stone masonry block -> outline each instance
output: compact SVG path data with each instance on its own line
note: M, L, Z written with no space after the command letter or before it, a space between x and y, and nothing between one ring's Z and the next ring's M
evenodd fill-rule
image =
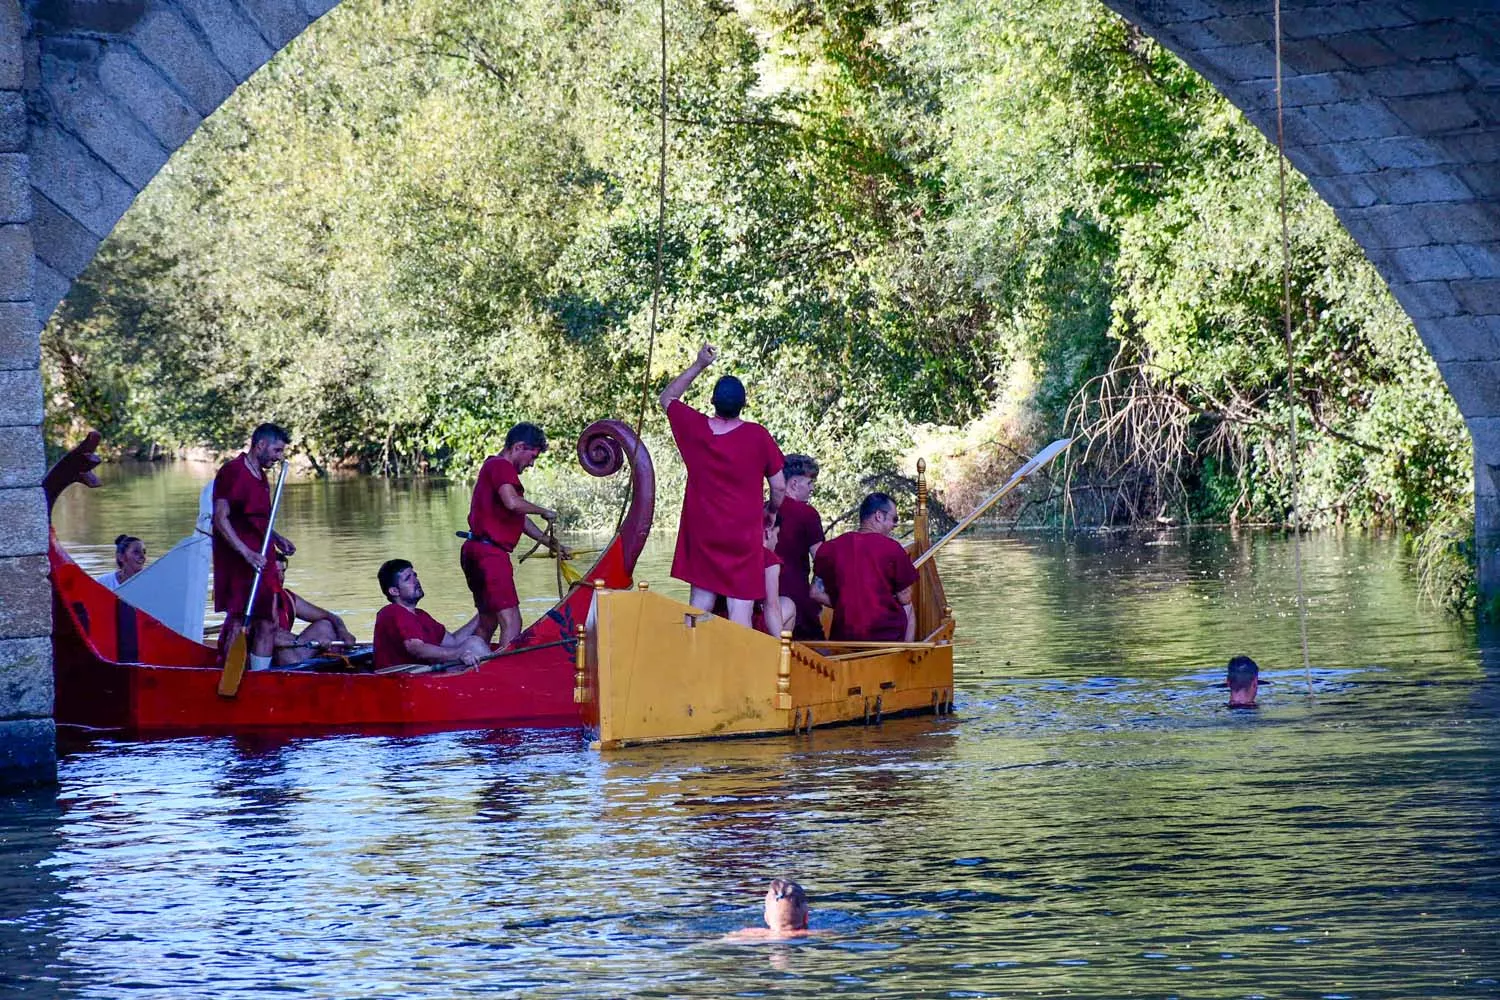
M1383 196L1383 200L1392 204L1416 204L1436 202L1472 201L1473 193L1460 177L1446 169L1430 168L1418 170L1391 170L1368 176L1368 180L1372 187Z
M1462 168L1460 174L1466 186L1479 198L1492 200L1500 198L1500 164L1480 164Z
M1421 222L1425 215L1416 208L1404 206L1373 206L1368 208L1351 210L1341 218L1351 233L1366 250L1373 250L1424 245L1433 241Z
M51 665L51 641L49 636L0 639L0 718L44 718L51 715L53 708L53 679Z
M27 370L0 371L0 426L39 426L42 421L42 385L39 371L34 368Z
M1493 317L1479 317L1465 315L1425 320L1417 325L1423 340L1436 361L1440 363L1452 361L1500 361L1500 319Z
M40 355L40 327L36 319L33 303L29 300L16 302L0 302L0 371L35 371L39 365Z
M1363 78L1369 92L1384 97L1407 97L1438 94L1461 90L1472 86L1473 80L1470 74L1451 63L1437 63L1420 65L1402 64L1364 74Z
M1299 148L1292 159L1297 168L1307 176L1326 176L1360 174L1374 171L1377 165L1365 153L1366 144L1354 142L1307 145Z
M1273 47L1266 43L1260 42L1220 47L1203 51L1200 55L1204 62L1216 68L1223 78L1234 83L1273 77L1275 64Z
M51 619L51 592L48 578L49 568L47 555L31 556L0 559L0 638L33 637L46 637L50 635Z
M1479 86L1490 89L1500 88L1500 61L1491 54L1479 55L1462 57L1457 60L1459 67L1472 76Z
M1406 169L1444 165L1456 162L1452 154L1439 142L1434 142L1421 138L1398 136L1384 139L1369 140L1360 144L1360 148L1375 165L1383 169Z
M44 324L49 320L71 288L71 280L58 272L43 261L37 260L34 265L35 281L33 303L39 322Z
M165 78L130 49L116 46L106 51L98 66L100 85L103 91L132 113L166 150L174 151L188 139L201 123L203 117L182 98Z
M304 30L311 20L300 0L241 0L252 20L260 27L261 32L274 49L279 50Z
M1375 205L1382 200L1378 192L1360 176L1335 175L1314 178L1310 178L1316 191L1332 207L1343 210L1363 208Z
M1455 161L1473 164L1483 164L1500 162L1500 121L1494 125L1460 133L1452 133L1436 138L1434 142L1439 142L1452 153Z
M1455 21L1447 20L1396 27L1381 33L1380 38L1385 45L1404 59L1412 61L1447 58L1479 52L1480 40L1471 29Z
M1331 141L1365 140L1407 134L1410 128L1386 108L1383 102L1364 100L1352 100L1328 105L1306 107L1301 111Z
M45 452L40 426L28 427L0 427L0 488L18 488L38 485L46 471Z
M316 20L338 5L341 0L303 0L303 7L311 19Z
M40 486L23 488L0 489L0 557L45 555L48 541L48 525L45 498ZM36 373L31 373L32 380L36 382L39 396L40 378Z
M1453 247L1475 278L1500 278L1500 241L1483 244L1460 244Z
M1325 34L1325 29L1307 33L1319 36L1329 49L1342 58L1352 67L1363 69L1387 66L1400 61L1400 57L1371 34L1363 31L1356 31L1340 34Z
M1411 283L1392 277L1378 259L1373 262L1387 280L1392 292L1410 317L1419 322L1425 319L1456 315L1462 312L1464 308L1446 282L1431 282Z
M1500 416L1495 417L1466 417L1465 422L1469 429L1473 443L1477 463L1487 465L1500 465ZM1476 488L1487 495L1492 496L1500 495L1500 484L1493 481L1487 476L1476 478Z
M1305 38L1301 39L1283 40L1283 60L1287 69L1299 74L1323 74L1348 68L1349 63L1317 38Z
M1490 414L1500 413L1500 362L1488 361L1458 361L1441 363L1439 367L1455 401L1463 413Z
M1483 316L1500 315L1500 279L1476 279L1454 284L1452 291L1462 308L1473 314ZM1490 411L1500 413L1500 410Z
M78 277L91 261L101 240L75 221L44 196L38 196L32 230L36 257L63 277L70 279Z
M1442 244L1393 250L1390 255L1391 267L1406 281L1417 282L1465 279L1471 277L1469 269L1457 252L1451 247Z
M1465 203L1446 203L1424 206L1420 209L1422 226L1436 241L1450 243L1483 243L1500 240L1500 205L1478 202Z
M36 718L0 722L0 787L16 790L56 785L56 729L51 718Z
M236 85L234 78L217 60L205 41L177 14L169 8L160 7L147 14L131 38L139 53L173 83L199 113L206 116L219 106L233 91Z
M1200 22L1201 26L1207 29L1225 45L1236 45L1259 42L1268 42L1274 40L1273 20L1263 15L1254 15L1213 18Z
M137 190L143 188L166 161L169 152L120 105L103 92L96 81L72 65L50 62L44 55L43 70L47 100L50 106L52 120L62 125Z
M26 36L26 28L19 3L11 0L0 0L0 90L19 91L24 83L24 58L22 49L18 42Z
M21 91L0 91L0 152L19 152L25 150L27 135L27 119L25 106Z
M1462 94L1455 92L1440 95L1395 99L1388 102L1389 109L1414 131L1420 134L1430 134L1468 128L1483 124L1481 117Z
M32 134L31 167L32 184L65 212L101 239L107 235L135 198L136 190L79 142L56 127L41 127Z
M31 298L34 289L33 278L33 246L29 227L21 224L0 225L0 301L22 301Z
M180 0L182 8L207 40L213 53L236 81L241 83L269 60L274 53L259 29L238 5L220 0Z
M19 153L0 153L0 224L25 223L30 221L32 215L31 192L27 155Z

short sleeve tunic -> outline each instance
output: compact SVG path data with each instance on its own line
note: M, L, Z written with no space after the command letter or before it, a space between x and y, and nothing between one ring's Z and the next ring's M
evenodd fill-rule
M727 433L714 435L707 416L674 399L667 409L668 420L687 469L687 482L672 569L673 577L725 597L749 600L764 599L763 480L781 471L784 457L771 435L761 425L746 421Z
M781 520L776 551L783 561L785 567L780 578L781 594L792 599L796 606L798 623L797 628L798 637L822 637L818 617L822 607L810 598L811 548L826 540L819 511L809 504L789 497L785 499L780 509Z
M389 603L377 613L374 631L374 668L380 668L413 662L412 656L405 650L406 639L415 638L432 645L440 645L447 634L445 627L422 609L408 609L396 603Z
M814 571L821 579L835 611L830 639L854 641L900 641L905 636L906 611L894 595L917 582L918 573L902 544L887 536L872 532L851 531L823 544L814 562Z
M268 477L254 475L247 466L248 456L242 453L222 466L214 478L212 494L214 504L223 499L229 506L229 525L240 540L252 551L260 551L270 519L271 497ZM212 539L213 589L216 611L238 613L245 611L256 572L216 530ZM281 589L279 574L267 571L263 576L257 596L256 615L269 616L271 609L271 597Z

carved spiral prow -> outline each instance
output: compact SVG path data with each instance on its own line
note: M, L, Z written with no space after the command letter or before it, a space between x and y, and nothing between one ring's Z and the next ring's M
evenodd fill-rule
M577 449L580 465L592 475L600 478L614 475L629 460L631 484L630 503L619 529L626 571L632 572L649 534L654 515L655 485L654 467L648 451L632 428L620 421L608 419L595 422L585 429L579 439Z
M96 431L89 431L83 440L66 454L47 472L42 481L50 518L51 511L57 499L68 486L79 483L89 488L96 488L101 485L93 470L101 461L97 449L101 441L101 435Z

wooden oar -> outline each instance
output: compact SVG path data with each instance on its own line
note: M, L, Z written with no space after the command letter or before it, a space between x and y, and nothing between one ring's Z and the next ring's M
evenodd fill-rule
M256 571L244 616L243 626L233 639L227 653L217 690L219 695L232 698L236 696L245 670L248 653L248 636L254 605L266 563L267 553L274 534L274 525L285 484L287 461L283 460L280 466L278 480L264 536L260 547L261 565Z
M934 556L939 549L966 528L1012 490L1024 479L1047 464L1070 445L1072 439L1065 438L1054 441L1023 465L1005 485L985 499L950 531L914 560L914 565L919 568Z

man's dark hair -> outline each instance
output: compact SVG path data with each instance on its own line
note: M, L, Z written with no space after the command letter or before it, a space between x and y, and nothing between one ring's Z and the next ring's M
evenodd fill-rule
M267 422L257 426L251 434L251 446L256 447L263 443L272 441L290 445L291 437L289 431L276 424Z
M858 516L861 523L888 507L894 510L895 502L888 494L881 492L874 492L865 497L860 505Z
M542 429L537 425L526 421L515 425L508 431L504 447L509 448L516 444L522 444L536 449L540 452L545 452L548 447L547 439Z
M1229 661L1227 669L1227 679L1230 687L1237 689L1247 687L1250 683L1258 678L1259 668L1253 659L1243 655L1237 655Z
M390 596L389 591L398 584L396 579L399 574L413 565L410 561L398 558L386 561L379 567L377 575L382 594L388 602L394 602L394 598Z
M788 479L795 476L804 476L811 480L816 480L819 474L819 464L810 456L799 454L787 454L784 459L783 475Z
M720 418L731 419L738 418L746 403L746 393L743 383L735 376L727 375L720 378L715 385L711 399L716 413Z

